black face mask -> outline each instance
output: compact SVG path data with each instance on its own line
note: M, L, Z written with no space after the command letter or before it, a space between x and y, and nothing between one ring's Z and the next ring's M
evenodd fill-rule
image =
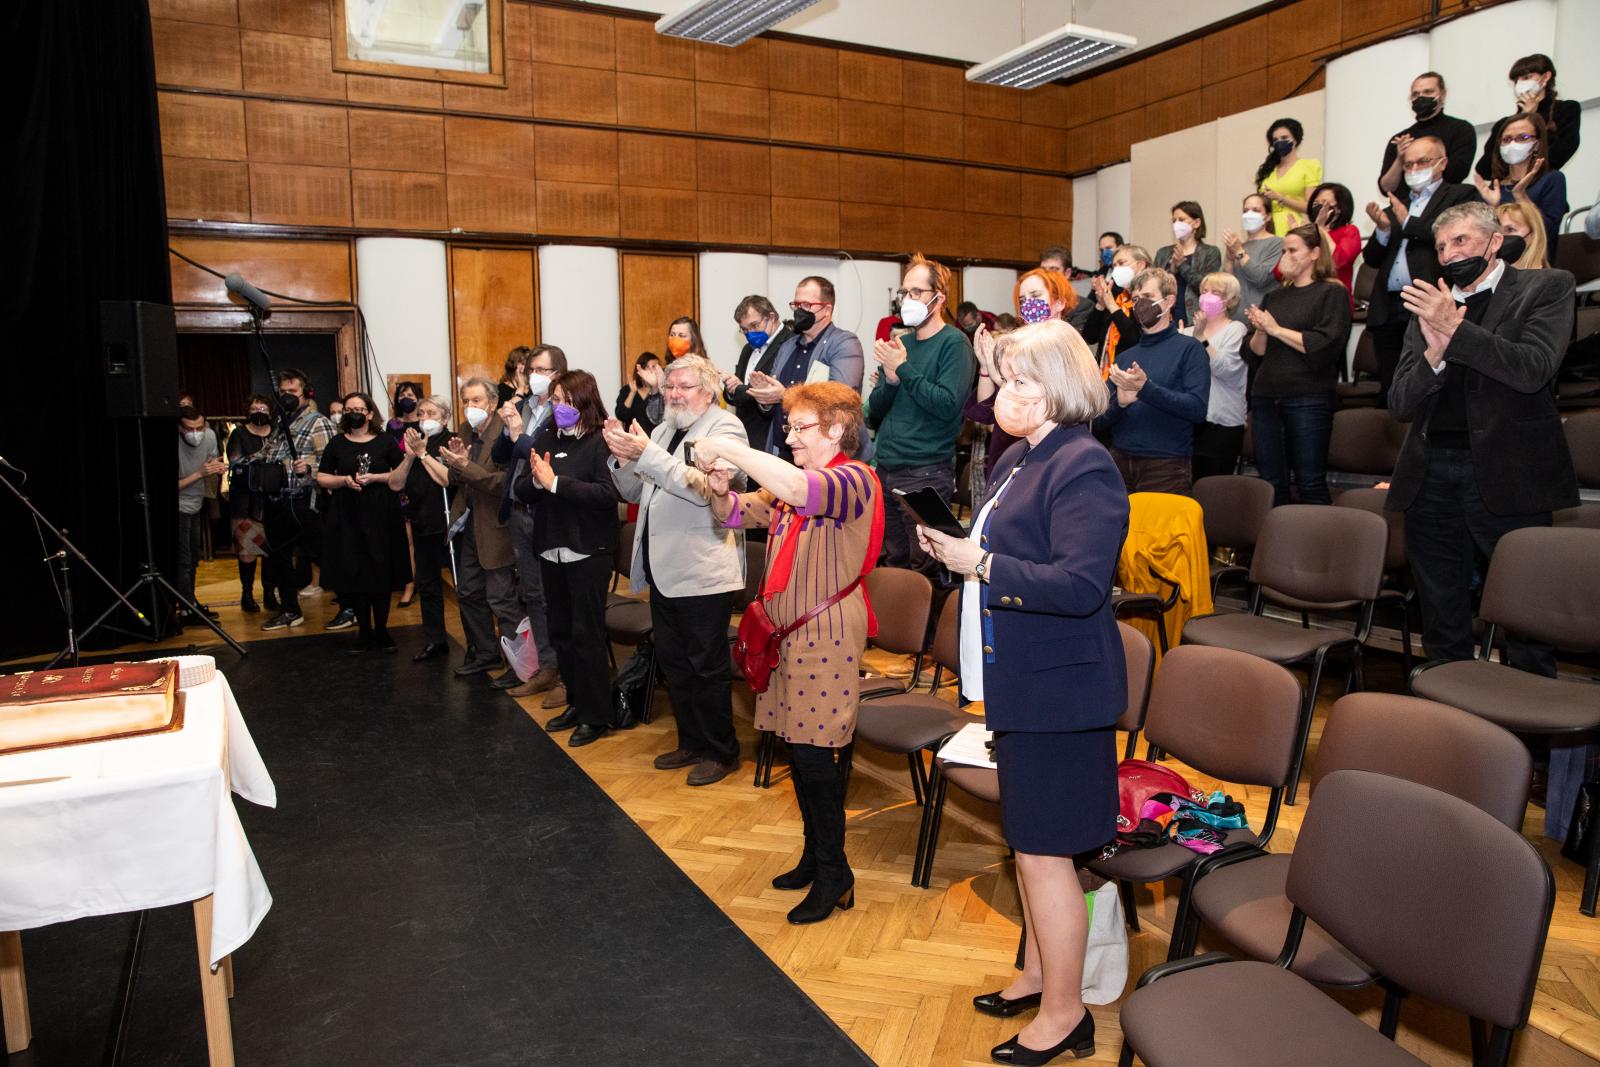
M409 396L404 396L397 399L396 406L401 413L408 414L415 410L417 403L415 399Z
M1514 264L1520 260L1526 252L1526 241L1521 235L1513 233L1507 233L1503 235L1498 257L1508 263Z
M1498 255L1498 249L1486 248L1483 254L1467 257L1448 263L1440 264L1441 277L1454 287L1463 289L1474 282L1488 270L1494 255Z
M1133 312L1135 319L1143 329L1149 329L1159 322L1164 313L1163 309L1160 303L1145 296L1135 301Z
M271 424L272 418L269 413L257 411L251 411L248 416L248 421L251 425L260 426L266 426Z
M1281 138L1272 142L1271 147L1274 153L1280 157L1287 156L1295 147L1295 143L1292 139Z
M367 414L360 412L352 412L343 414L341 422L346 433L358 430L365 426L367 422Z
M815 314L810 309L804 308L794 309L791 327L794 332L803 334L812 329L816 322Z
M1411 107L1415 115L1419 120L1430 116L1440 105L1439 98L1427 96L1418 96L1411 101Z
M291 413L295 411L300 407L302 400L300 397L284 392L279 392L277 399L278 405L284 412Z

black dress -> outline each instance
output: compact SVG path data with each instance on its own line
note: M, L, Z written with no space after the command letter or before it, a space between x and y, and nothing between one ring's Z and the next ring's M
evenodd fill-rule
M636 393L632 404L625 403L630 389L625 384L619 391L614 410L616 416L626 427L636 420L646 434L651 434L661 421L664 408L664 396L658 391L647 396Z
M344 487L331 491L324 527L322 568L323 584L342 593L383 594L403 589L411 575L399 496L381 482L373 482L358 491ZM354 442L346 435L335 436L321 457L320 472L344 477L358 474L363 454L369 457L368 473L381 474L390 472L402 463L405 455L392 436L383 431L366 442Z

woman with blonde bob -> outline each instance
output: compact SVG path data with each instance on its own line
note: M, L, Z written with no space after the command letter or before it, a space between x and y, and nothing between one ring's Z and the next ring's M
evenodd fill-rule
M1211 376L1205 421L1195 429L1192 457L1193 479L1216 475L1233 474L1241 452L1247 411L1245 395L1248 371L1242 357L1242 348L1249 329L1234 317L1242 292L1239 281L1231 273L1213 272L1201 280L1193 327L1181 330L1206 346Z
M1543 221L1536 207L1528 202L1518 200L1508 203L1504 203L1495 208L1495 214L1501 223L1504 234L1501 257L1518 269L1546 269L1550 267ZM1511 239L1514 235L1521 239L1523 249L1520 255L1514 256L1515 247Z
M961 686L968 699L983 700L987 725L993 731L1004 836L1015 853L1028 938L1023 969L1004 990L973 998L978 1011L1005 1018L1038 1007L1038 1014L1017 1036L991 1050L996 1062L1040 1065L1070 1050L1080 1057L1094 1054L1094 1023L1080 996L1088 922L1074 857L1096 852L1115 835L1117 810L1115 723L1127 702L1124 655L1111 604L1112 581L1128 525L1128 495L1110 454L1092 435L1089 425L1109 401L1095 359L1079 334L1063 322L1051 320L1019 328L997 344L999 387L994 407L997 424L1018 439L998 460L990 492L975 514L969 538L956 538L921 527L916 532L925 551L964 578L960 606Z

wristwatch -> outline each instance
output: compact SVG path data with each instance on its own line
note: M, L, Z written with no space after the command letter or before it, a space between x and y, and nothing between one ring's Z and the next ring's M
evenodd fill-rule
M992 555L990 552L985 552L981 559L976 565L974 569L975 576L981 581L987 581L988 575L989 561Z

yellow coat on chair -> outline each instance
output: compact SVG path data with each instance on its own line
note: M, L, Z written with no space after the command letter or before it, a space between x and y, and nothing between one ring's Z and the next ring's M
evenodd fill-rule
M1129 530L1119 559L1116 578L1118 587L1126 592L1151 593L1164 597L1169 593L1170 585L1164 585L1154 575L1178 587L1181 593L1164 617L1169 643L1176 645L1189 618L1214 612L1210 581L1209 549L1204 532L1202 507L1192 498L1174 494L1145 492L1130 494ZM1147 636L1160 655L1157 626L1153 618L1135 616L1124 620Z

